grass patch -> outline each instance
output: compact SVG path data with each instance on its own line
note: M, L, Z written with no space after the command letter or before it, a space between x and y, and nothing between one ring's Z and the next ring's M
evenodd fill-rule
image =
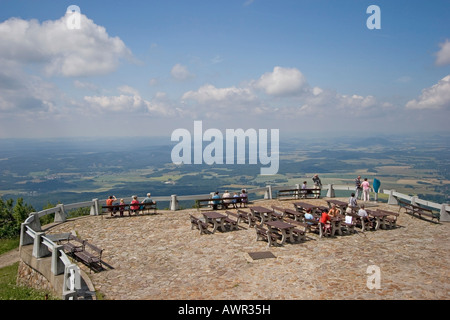
M0 300L45 300L46 298L50 300L60 300L55 297L49 292L42 290L36 290L30 287L20 286L16 285L16 281L18 269L19 261L14 264L0 269Z
M9 239L0 239L0 255L5 253L9 251L19 247L20 239L18 236L17 238Z

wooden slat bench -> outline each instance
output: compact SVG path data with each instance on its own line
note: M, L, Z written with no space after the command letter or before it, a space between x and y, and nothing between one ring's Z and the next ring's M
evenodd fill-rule
M258 242L261 238L262 239L268 242L268 247L272 246L277 244L277 240L281 240L281 235L277 233L272 232L265 228L261 226L255 225L256 235L256 239Z
M214 201L218 202L217 207L218 211L220 209L227 209L231 206L235 207L236 209L238 205L240 206L244 205L244 207L249 203L248 198L249 197L225 197L227 198L222 198L214 199L210 198L204 199L199 199L195 200L195 207L199 210L202 208L212 208L213 204L213 200ZM234 204L233 201L237 201ZM229 202L226 201L231 201Z
M89 267L90 271L95 267L99 270L103 269L102 265L102 261L101 261L103 249L99 248L85 240L83 242L83 250L74 252L74 256L78 259L84 263Z
M426 220L421 216L427 216L425 217L431 218L432 222L435 219L439 222L440 219L438 214L432 213L434 212L430 209L425 208L418 205L414 205L410 203L405 202L401 200L398 200L398 201L400 207L399 211L403 208L405 209L406 213L420 218Z
M202 234L207 233L208 229L208 224L200 219L191 215L190 216L191 226L191 230L193 230L195 228L199 230L201 235Z
M63 250L70 255L73 256L75 252L84 250L84 240L83 240L76 236L71 234L69 234L67 239L65 243L63 243Z
M131 206L140 208L136 210L137 213L142 212L140 213L144 214L146 210L149 215L151 210L153 210L153 214L156 214L157 210L157 204L153 203L139 203L141 204L136 204L110 205L112 206L104 205L102 207L102 213L110 213L112 217L113 215L114 217L116 213L121 213L121 217L124 212L128 212L128 216L131 216L131 213L135 211L131 209Z
M243 210L238 209L237 212L243 221L244 220L247 224L248 222L249 227L250 227L254 226L257 222L258 221L256 217L255 218L251 212L247 212Z
M320 189L284 189L278 191L277 198L279 200L297 199L304 198L315 198L320 197Z

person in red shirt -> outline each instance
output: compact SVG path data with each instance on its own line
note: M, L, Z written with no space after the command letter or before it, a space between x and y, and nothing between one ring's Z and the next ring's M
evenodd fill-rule
M113 206L115 200L116 202L117 200L115 196L109 196L109 197L106 201L106 205L109 206ZM110 212L111 216L114 216L117 209L116 207L109 207L108 210Z
M330 224L331 219L330 215L328 213L328 209L324 209L322 213L321 217L319 221L322 225L324 234L328 233L331 234L331 222Z

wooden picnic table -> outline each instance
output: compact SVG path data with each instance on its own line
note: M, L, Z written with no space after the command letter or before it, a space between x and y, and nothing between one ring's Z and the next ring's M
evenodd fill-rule
M332 208L332 204L335 204L337 208L341 210L341 214L345 214L345 211L348 205L348 203L343 201L338 200L334 200L332 199L330 200L326 200L328 204L329 208Z
M326 208L325 206L303 202L295 202L293 204L297 211L303 212L305 213L307 209L311 209L311 212L312 214L319 210L320 211Z
M252 206L254 207L250 207L250 209L253 215L261 220L260 223L261 225L266 222L271 220L273 209L265 208L267 207L257 206Z
M381 227L382 229L386 229L385 220L386 217L390 215L389 214L385 212L369 210L366 210L369 216L375 218L376 222L375 228L373 229L377 230Z
M222 231L226 231L226 229L224 224L224 220L228 217L224 215L217 212L204 212L203 215L204 216L207 223L211 223L213 224L213 228L212 233L214 233L219 227Z
M343 219L340 217L331 217L330 221L332 229L331 231L331 235L334 236L336 232L336 230L339 235L342 235L342 228L341 224Z
M291 243L294 243L293 230L295 226L285 222L279 220L275 220L273 221L266 222L266 224L269 228L270 231L273 232L275 228L276 230L280 230L282 234L281 244L285 243L288 238Z

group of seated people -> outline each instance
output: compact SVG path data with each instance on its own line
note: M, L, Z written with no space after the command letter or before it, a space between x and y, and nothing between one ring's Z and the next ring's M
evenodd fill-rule
M113 216L114 216L118 209L120 216L123 216L125 206L125 202L123 198L117 203L117 198L113 195L114 196L109 196L109 197L106 201L106 205L109 206L118 206L116 207L110 208L108 209L112 217ZM151 197L151 193L147 193L147 197L141 202L140 203L137 196L132 196L132 200L130 204L130 213L139 214L139 210L141 210L142 204L152 204L156 205L156 201L152 200Z
M240 194L237 193L239 192L234 192L234 193L233 197L228 190L227 190L223 193L222 198L217 190L212 198L213 200L211 201L213 210L218 210L218 205L222 202L218 199L223 199L222 204L226 210L227 209L231 206L234 208L237 208L239 203L240 207L246 207L246 206L248 202L248 198L247 193L245 189L242 189Z
M331 233L331 218L338 216L340 214L340 210L336 208L336 204L333 204L331 209L324 209L319 220L320 223L322 223L325 233ZM346 210L346 215L350 215L354 209L355 211L357 207L357 201L354 193L352 193L350 199L349 197L349 202L348 206ZM362 219L363 219L369 223L373 223L373 218L370 218L365 208L364 204L362 204L356 214ZM305 219L312 219L314 218L310 212L305 214Z

